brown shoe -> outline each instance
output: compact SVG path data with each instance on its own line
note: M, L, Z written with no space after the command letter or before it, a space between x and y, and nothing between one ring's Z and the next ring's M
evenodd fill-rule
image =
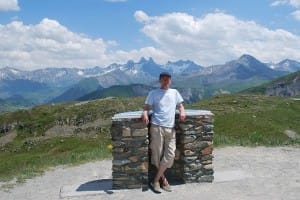
M165 178L162 183L162 189L168 192L172 192L171 186L169 184L166 178Z
M151 181L150 185L151 185L154 192L157 193L161 193L161 190L159 182L156 182L152 183Z

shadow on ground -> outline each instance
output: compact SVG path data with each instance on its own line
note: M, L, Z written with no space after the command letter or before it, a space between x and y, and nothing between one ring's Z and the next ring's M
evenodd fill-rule
M76 190L78 192L86 192L99 191L103 191L109 194L111 194L113 193L112 188L112 179L102 179L98 180L90 181L80 185Z

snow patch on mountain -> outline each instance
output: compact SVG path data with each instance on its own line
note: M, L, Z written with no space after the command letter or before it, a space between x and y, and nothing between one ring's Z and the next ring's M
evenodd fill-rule
M84 72L80 70L81 71L79 71L76 73L80 76L84 76Z
M14 69L10 69L11 72L16 75L20 73L20 72Z

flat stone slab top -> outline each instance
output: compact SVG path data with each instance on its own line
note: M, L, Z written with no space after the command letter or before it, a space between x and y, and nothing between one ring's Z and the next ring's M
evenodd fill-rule
M140 118L142 114L143 111L134 111L130 112L127 112L115 114L112 118L112 120L125 119L133 119ZM213 115L213 113L211 111L207 110L202 110L186 109L185 111L187 116L194 116L209 115ZM178 109L176 112L177 113L179 113Z

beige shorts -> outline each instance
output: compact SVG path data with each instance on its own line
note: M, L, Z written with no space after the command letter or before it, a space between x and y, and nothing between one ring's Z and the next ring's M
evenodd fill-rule
M176 144L176 133L174 128L170 128L158 126L153 124L151 124L150 130L151 144L150 142L151 156L151 163L158 168L160 166L165 166L169 169L173 164L175 156Z

